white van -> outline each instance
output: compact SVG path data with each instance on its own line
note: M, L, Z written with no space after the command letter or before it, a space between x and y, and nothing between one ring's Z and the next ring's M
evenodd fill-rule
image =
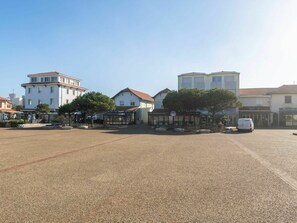
M238 131L248 131L252 132L254 129L254 124L252 119L250 118L239 118L237 123L237 127Z

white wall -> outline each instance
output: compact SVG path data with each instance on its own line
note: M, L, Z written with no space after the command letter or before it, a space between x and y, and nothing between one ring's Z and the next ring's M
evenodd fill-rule
M279 113L279 108L297 108L297 94L273 94L271 100L271 111L274 112ZM285 96L292 96L292 103L290 104L286 104L285 101Z
M157 109L162 109L164 108L163 103L164 98L166 97L167 93L162 93L157 95L156 95L154 99L154 108Z
M202 90L206 90L214 88L218 88L227 89L231 91L238 97L239 95L239 73L235 72L218 72L209 74L199 73L191 73L183 75L178 76L178 89L185 88L195 89L195 77L205 78L204 79L204 88L197 88ZM221 84L218 86L213 87L212 81L213 77L221 77ZM232 87L228 87L226 82L229 77L233 78L234 83ZM190 83L188 87L183 86L183 79L187 79Z
M25 96L25 109L35 109L37 106L40 99L40 103L44 104L48 104L50 109L57 109L62 105L66 104L68 99L68 103L71 103L78 95L79 97L81 91L75 90L75 95L73 95L73 91L74 89L70 89L69 87L54 85L33 85L27 85L26 89L24 90L26 91ZM31 99L32 103L31 105L27 104L29 99ZM51 99L53 99L53 103L51 106ZM53 92L51 92L51 87L53 87ZM69 89L69 93L67 95L67 89ZM31 90L30 94L29 92L29 87ZM40 92L38 90L39 88Z
M114 99L116 106L132 106L139 107L140 105L140 99L136 96L133 94L129 92L123 92L121 93L114 98ZM121 105L120 102L123 101L124 103L124 105ZM131 105L131 102L135 102L135 105Z
M267 107L270 106L270 102L271 98L270 96L258 96L252 95L254 96L240 96L239 99L243 106L248 106L246 107L255 106L263 106Z

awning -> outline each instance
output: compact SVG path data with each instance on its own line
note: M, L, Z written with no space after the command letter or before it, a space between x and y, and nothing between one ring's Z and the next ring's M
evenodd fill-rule
M12 109L0 109L0 112L9 113L13 113L18 112Z

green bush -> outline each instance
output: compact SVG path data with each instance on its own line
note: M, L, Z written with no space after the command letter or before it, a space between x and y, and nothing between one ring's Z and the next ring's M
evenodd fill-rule
M20 124L24 124L26 122L22 119L13 119L11 120L6 120L0 121L0 127L16 127Z

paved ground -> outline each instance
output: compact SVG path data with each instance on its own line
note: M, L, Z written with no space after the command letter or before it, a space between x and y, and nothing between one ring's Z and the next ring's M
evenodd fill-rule
M127 130L118 131L88 130L18 130L0 129L0 222L297 222L297 137L291 134L295 131L285 130L256 130L252 133L238 134L172 135L139 132L135 134Z

